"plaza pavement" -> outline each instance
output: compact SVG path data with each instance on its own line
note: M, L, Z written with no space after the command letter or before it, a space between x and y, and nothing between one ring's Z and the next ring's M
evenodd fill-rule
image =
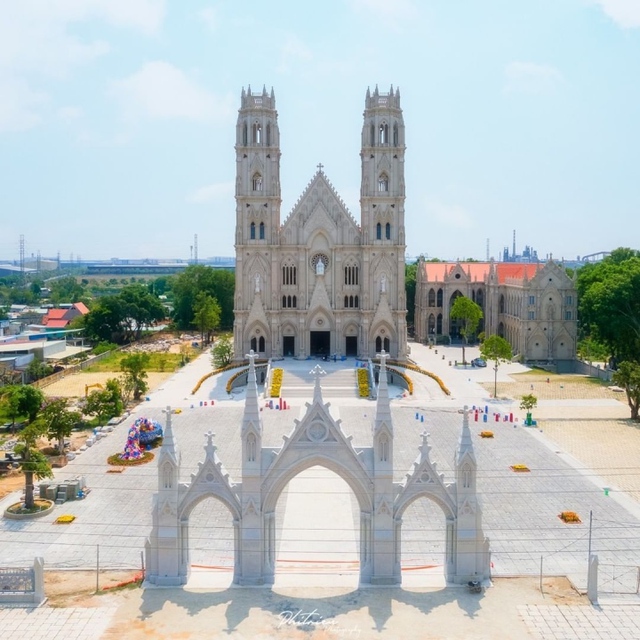
M437 351L412 343L411 357L424 368L442 377L452 394L446 397L433 380L411 372L416 392L411 398L392 387L396 476L398 481L411 469L424 429L430 434L431 454L447 480L452 480L452 463L462 418L459 412L463 405L488 406L491 423L470 422L473 434L490 427L495 433L494 439L473 439L479 468L478 485L484 506L484 531L491 539L494 576L537 575L541 564L545 575L567 575L582 590L586 585L589 511L595 512L591 545L603 564L631 567L640 566L640 552L635 542L640 524L638 504L620 490L606 493L600 477L537 430L493 419L493 412L520 414L514 402L493 400L481 385L493 382L494 370L456 367L452 363L461 358L461 348L439 347ZM238 391L230 398L224 388L230 372L207 380L195 395L190 394L198 379L210 370L210 357L205 354L163 382L125 423L55 474L61 478L84 475L92 491L85 500L57 507L54 514L31 522L0 521L0 564L29 564L36 555L44 556L47 568L95 567L98 544L101 568L139 567L144 541L151 528L150 505L156 481L155 464L129 468L120 474L107 473L106 457L122 448L130 420L140 414L163 421L162 408L168 405L183 411L174 417L175 432L182 455L182 481L186 482L204 455L204 432L214 430L219 455L231 478L238 475L240 459L239 431L245 393ZM340 501L345 507L333 531L319 536L310 528L288 540L286 536L310 515L304 509L309 478L301 474L289 484L278 505L279 559L304 560L291 553L314 552L313 543L332 534L340 543L331 551L318 544L329 561L348 563L357 560L352 498L346 484L326 474L313 480L340 491ZM232 534L225 509L212 500L192 515L192 563L215 568L228 585L232 560ZM442 565L444 526L442 513L427 500L418 500L406 511L403 528L403 566ZM341 418L345 433L353 436L354 444L369 444L374 403L354 397L331 401L333 413ZM284 412L264 408L264 446L278 446L304 407L304 399L290 399L292 408ZM556 417L573 417L576 411L619 410L604 398L587 405L568 399L541 409ZM553 607L536 606L522 612L522 618L534 634L557 615ZM355 588L358 567L343 571L326 572L330 585L338 585L338 575ZM556 517L563 510L578 511L584 523L567 526ZM527 370L519 365L500 366L497 380L508 383L512 374ZM78 517L71 526L61 527L51 524L60 513L71 513ZM316 363L287 361L284 367L306 371ZM508 467L522 462L532 470L527 474L514 474ZM321 362L328 373L335 368L355 365L349 360L344 363ZM557 625L550 624L549 638L575 637L561 634ZM630 588L623 580L611 580L611 590ZM293 584L283 562L282 585ZM16 500L16 493L0 503L1 509ZM7 610L12 621L21 614ZM5 612L0 612L0 623L7 621ZM469 348L467 360L476 354ZM640 637L640 628L635 627L635 637Z

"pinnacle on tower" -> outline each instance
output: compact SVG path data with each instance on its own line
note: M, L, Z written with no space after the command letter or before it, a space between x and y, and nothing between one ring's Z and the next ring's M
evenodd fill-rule
M380 358L381 365L380 365L378 389L376 404L376 408L374 426L378 427L383 423L387 424L390 428L392 425L392 420L390 408L390 402L388 390L387 378L386 361L390 355L383 350L376 356Z
M463 425L457 449L457 461L461 462L463 457L470 456L475 462L475 457L469 424L469 415L468 406L464 405L463 416Z
M249 360L249 370L248 375L246 397L243 418L243 428L252 423L256 426L260 424L260 413L258 397L257 381L255 369L255 361L257 355L252 349L246 356Z

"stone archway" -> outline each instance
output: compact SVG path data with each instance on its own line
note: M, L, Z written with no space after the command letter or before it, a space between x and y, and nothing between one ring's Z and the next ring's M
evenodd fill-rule
M158 491L154 497L152 530L146 545L148 580L157 585L180 585L186 583L189 573L188 533L189 515L196 504L208 497L218 498L229 508L234 523L234 582L243 585L272 584L275 574L275 510L278 499L287 483L305 469L320 465L339 475L355 494L360 513L360 582L376 584L399 584L401 580L400 555L402 516L407 506L420 497L426 497L440 505L446 518L447 580L460 583L489 577L489 543L482 533L482 510L476 491L476 464L466 407L455 459L455 481L447 482L431 460L427 434L423 432L419 455L403 483L394 482L393 427L386 372L387 353L380 352L380 375L371 442L356 447L323 401L320 381L323 370L317 365L312 372L315 376L314 397L279 449L262 446L263 427L258 400L255 366L256 353L251 352L245 407L241 430L242 458L239 483L232 481L217 456L212 433L206 435L205 458L189 484L179 484L180 458L171 425L171 409L167 408L167 424L158 460Z

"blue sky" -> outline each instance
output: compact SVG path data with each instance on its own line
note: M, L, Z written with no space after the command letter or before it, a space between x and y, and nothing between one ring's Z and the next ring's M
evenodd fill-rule
M516 229L518 250L529 243L541 254L569 258L622 246L640 247L640 0L326 0L322 2L243 0L2 0L0 27L0 259L18 259L20 234L24 234L26 254L103 259L113 257L189 257L194 235L198 233L199 257L234 254L235 121L242 87L275 89L281 134L282 221L312 177L319 162L353 214L359 219L360 135L366 88L400 86L406 126L407 254L446 258L485 258L488 238L491 255L498 257Z

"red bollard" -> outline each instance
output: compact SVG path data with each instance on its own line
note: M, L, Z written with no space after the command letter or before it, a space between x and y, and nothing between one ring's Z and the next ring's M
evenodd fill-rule
M514 418L513 413L510 413L509 416L509 421L512 422L514 421Z
M499 422L500 416L500 414L496 413L495 416L495 421L498 422Z
M475 412L474 417L475 415L474 419L476 423L478 420L478 412Z

